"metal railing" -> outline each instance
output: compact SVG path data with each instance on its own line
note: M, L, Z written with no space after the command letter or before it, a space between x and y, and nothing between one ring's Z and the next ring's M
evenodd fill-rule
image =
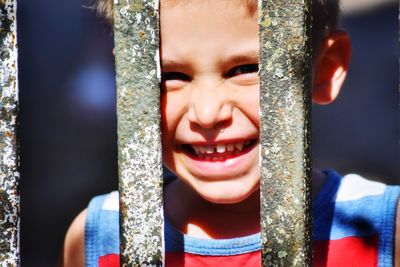
M310 180L310 144L309 140L310 118L310 39L310 19L311 1L259 1L260 36L261 114L261 191L262 261L264 266L311 265L312 252L311 247ZM163 262L162 231L162 188L159 97L158 26L158 1L143 1L120 1L115 4L115 32L118 99L118 114L119 154L121 205L121 262L122 266L141 265L159 265Z
M18 183L19 179L18 164L18 150L16 133L17 125L18 97L17 63L16 8L16 0L0 0L0 260L1 266L19 266L19 225L20 221L19 214L19 200Z
M115 13L115 44L117 83L118 145L119 162L120 218L121 266L138 266L155 265L160 266L162 262L163 218L162 206L163 202L162 185L162 163L161 154L159 88L160 78L159 61L158 1L122 1L114 5Z
M311 68L311 41L310 20L311 1L264 1L259 1L260 39L260 74L261 78L260 91L261 123L261 210L262 244L262 260L263 266L311 266L312 250L312 241L311 198L310 191L311 179L310 156Z

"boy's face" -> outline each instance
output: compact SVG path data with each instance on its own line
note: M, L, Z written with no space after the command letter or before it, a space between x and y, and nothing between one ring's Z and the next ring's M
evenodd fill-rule
M162 99L162 128L163 158L164 164L205 199L217 203L239 203L259 189L259 87L258 66L259 45L257 15L252 16L248 14L247 7L238 0L220 0L218 1L184 1L174 4L165 1L161 1L161 54L163 78Z

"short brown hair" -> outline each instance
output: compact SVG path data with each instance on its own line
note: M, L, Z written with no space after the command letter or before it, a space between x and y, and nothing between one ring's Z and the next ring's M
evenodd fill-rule
M313 47L315 48L317 44L319 44L326 35L333 31L337 29L338 23L339 13L339 0L312 0L313 26ZM99 15L109 21L112 26L113 22L113 0L94 0L92 6L96 10ZM258 4L258 0L244 0L243 3L247 6L249 13L253 15L257 12ZM199 0L193 0L196 1L201 1Z
M312 25L312 45L314 49L314 54L319 47L322 42L323 38L338 28L338 24L340 13L339 0L313 0L312 7L313 20Z
M113 23L114 25L113 3L113 1L115 0L93 0L90 6L91 6L92 9L96 10L97 13L99 17L104 19L108 21L112 27Z

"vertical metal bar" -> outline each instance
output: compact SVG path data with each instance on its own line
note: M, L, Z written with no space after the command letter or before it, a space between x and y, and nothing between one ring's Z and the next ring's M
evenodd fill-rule
M19 200L18 183L19 179L18 164L18 155L16 131L17 125L16 121L18 105L17 61L16 10L16 0L0 0L0 260L1 266L20 266L19 241Z
M161 266L163 261L163 217L162 206L163 202L162 179L162 166L160 128L159 85L159 41L158 18L158 0L121 0L116 2L114 6L115 24L115 36L117 87L118 138L120 193L120 223L121 253L121 266Z
M310 266L312 255L311 243L312 239L311 228L312 224L310 212L310 108L310 81L311 77L310 66L310 24L311 0L297 0L293 1L281 0L259 0L261 83L260 87L261 129L261 196L262 258L263 266Z

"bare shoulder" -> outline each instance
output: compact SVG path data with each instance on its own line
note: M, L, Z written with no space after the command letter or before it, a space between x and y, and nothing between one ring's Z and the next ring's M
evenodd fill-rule
M67 267L76 267L85 266L85 242L84 238L85 234L85 222L87 214L87 209L85 209L76 217L70 226L66 234L62 253L62 257L60 261L60 266Z
M398 201L396 217L395 236L395 250L394 254L395 258L395 265L396 267L400 267L400 201Z

